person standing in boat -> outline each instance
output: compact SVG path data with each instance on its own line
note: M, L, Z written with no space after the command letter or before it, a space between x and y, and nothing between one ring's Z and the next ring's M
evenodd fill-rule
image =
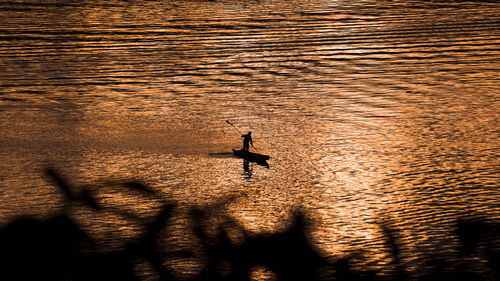
M252 138L251 135L251 131L249 131L246 135L242 135L243 139L243 150L246 152L250 151L249 150L249 144L253 146Z

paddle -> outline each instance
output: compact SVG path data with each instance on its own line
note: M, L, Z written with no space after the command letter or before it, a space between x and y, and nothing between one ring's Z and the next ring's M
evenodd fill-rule
M230 124L239 134L240 132L240 135L243 135L232 123L227 120L226 119L226 123Z
M256 149L253 145L254 144L251 144L252 148L253 148L257 151L256 152L260 154L259 150Z
M227 123L233 127L238 133L243 136L243 135L232 123L227 120L226 119L226 123ZM261 153L253 146L253 143L251 143L252 148L254 148L257 153Z

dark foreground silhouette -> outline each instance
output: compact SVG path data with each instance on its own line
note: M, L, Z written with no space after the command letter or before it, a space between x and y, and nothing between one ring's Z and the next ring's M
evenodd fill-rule
M142 280L144 275L137 268L138 261L148 266L150 280L252 280L252 272L257 267L266 269L274 275L274 280L302 280L306 281L325 280L500 280L500 255L499 238L500 224L482 219L457 220L456 232L461 244L458 255L451 261L438 256L429 256L430 271L419 274L409 274L402 261L398 234L385 223L380 224L393 260L389 274L356 267L354 261L362 258L359 254L343 257L328 257L311 245L307 232L309 222L302 212L295 213L288 229L273 234L252 235L230 217L213 212L211 208L192 207L188 215L195 236L198 254L187 251L174 251L167 254L162 246L165 229L175 210L180 207L179 203L165 203L154 219L147 223L141 235L118 250L102 251L77 224L65 213L43 220L22 217L0 228L0 280ZM96 212L110 212L109 208L101 205L92 195L88 189L82 188L77 192L53 170L46 170L47 174L65 195L68 209L76 202L82 203L92 208ZM203 265L201 269L188 277L180 277L166 265L169 259L191 258L202 255ZM147 186L134 182L123 184L123 188L136 190L148 194L155 194ZM210 222L215 216L219 223L215 227Z

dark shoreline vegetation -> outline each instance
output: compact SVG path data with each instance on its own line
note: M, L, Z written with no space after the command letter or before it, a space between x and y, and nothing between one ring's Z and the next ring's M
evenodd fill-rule
M271 234L252 235L228 216L213 213L209 209L191 207L189 213L190 226L197 240L198 254L187 251L173 251L166 254L160 238L174 211L180 207L182 203L166 202L151 222L146 222L143 233L120 249L101 250L66 212L43 220L26 217L13 220L0 228L0 280L187 280L191 281L208 280L251 280L256 268L264 268L267 273L271 272L272 280L420 280L500 280L500 223L490 221L479 215L466 219L457 219L455 232L459 240L458 255L451 259L433 255L428 257L429 270L416 274L406 269L401 256L401 246L398 240L399 234L387 223L380 224L393 263L384 272L365 269L355 265L355 261L363 259L363 254L358 252L342 257L328 257L312 246L306 230L311 223L305 214L299 211L293 214L293 219L287 229ZM62 207L67 210L75 203L83 204L97 212L111 211L97 201L88 188L82 188L78 193L55 170L47 169L46 174L59 188L65 197L66 205ZM203 259L202 269L189 277L181 277L166 265L169 259L190 259L196 256ZM122 187L151 195L155 192L143 184L136 182L123 183ZM137 263L146 264L148 274L141 274ZM210 222L214 216L218 216L216 225Z

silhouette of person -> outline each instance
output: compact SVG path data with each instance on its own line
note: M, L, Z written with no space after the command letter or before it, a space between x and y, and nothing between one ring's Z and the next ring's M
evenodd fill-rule
M242 135L243 139L243 150L246 152L250 151L249 150L249 144L253 146L252 138L251 135L251 131L249 131L246 135Z

